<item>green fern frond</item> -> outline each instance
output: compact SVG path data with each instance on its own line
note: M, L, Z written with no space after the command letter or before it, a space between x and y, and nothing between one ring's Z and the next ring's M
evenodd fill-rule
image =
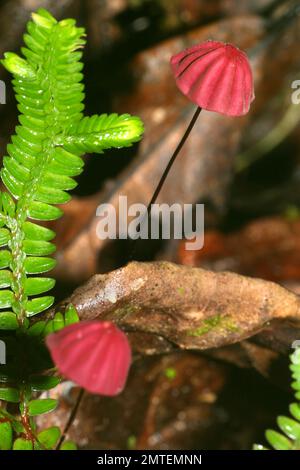
M24 324L26 318L49 308L55 299L51 296L31 297L45 293L54 286L54 281L47 277L31 277L47 272L55 266L55 260L49 257L55 250L55 245L51 243L55 233L28 220L47 221L59 218L63 213L56 205L68 202L71 198L67 191L77 186L73 177L80 174L83 169L82 155L87 152L101 153L110 147L126 147L139 140L143 132L143 126L139 118L128 115L108 115L83 117L84 103L84 90L80 49L85 45L84 29L76 27L74 19L58 21L44 9L40 9L37 13L33 13L24 36L25 47L21 49L23 58L13 53L6 53L1 63L14 75L13 84L20 114L16 132L7 148L8 155L4 157L1 178L9 193L1 193L0 242L2 248L0 254L0 309L8 309L4 315L15 315L20 325Z
M281 416L277 417L277 424L281 432L269 429L265 433L267 442L276 450L300 450L300 347L294 351L294 353L290 356L291 362L290 368L292 372L292 377L294 380L292 383L292 387L295 391L295 397L298 401L298 403L292 403L289 407L291 417ZM265 446L259 445L255 445L254 450L266 450Z

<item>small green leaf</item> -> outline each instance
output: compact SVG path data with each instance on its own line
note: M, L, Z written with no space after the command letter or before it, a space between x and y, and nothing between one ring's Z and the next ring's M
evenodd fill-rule
M10 450L12 446L12 442L13 432L12 427L9 421L4 421L6 422L0 422L0 450Z
M291 441L281 434L273 430L267 430L266 433L266 438L268 442L272 445L275 450L291 450L292 446Z
M53 322L53 328L54 332L56 332L64 328L65 324L63 315L59 312L57 312L54 317Z
M1 62L7 70L18 77L24 78L30 80L34 80L36 76L35 72L32 67L28 63L28 62L20 57L14 53L8 52L4 54L4 58Z
M57 386L61 381L62 380L58 377L50 376L31 376L30 380L30 384L34 392L35 391L46 391L51 389Z
M55 426L49 428L38 433L38 439L41 444L47 449L53 449L58 441L60 437L61 433L59 428Z
M49 271L55 267L56 263L55 259L44 257L28 257L25 261L25 268L27 273L30 274L38 274L43 273Z
M14 296L12 292L9 290L1 290L0 293L0 308L6 308L11 307L14 300Z
M54 399L35 399L37 400L32 400L28 403L28 407L29 415L31 416L35 416L53 411L57 406L58 405L58 401Z
M47 204L48 203L38 202L35 201L31 203L29 210L29 216L34 219L47 221L51 220L55 220L60 217L61 217L62 213L63 213L62 210L54 206Z
M27 331L27 334L28 336L37 337L42 335L45 327L46 326L46 322L41 320L32 325Z
M76 309L72 304L69 304L66 309L65 312L65 325L67 326L71 324L77 323L80 320Z
M17 389L10 387L6 387L4 388L0 388L0 400L3 400L8 402L17 403L20 401L19 392Z
M0 231L0 245L1 247L7 245L7 244L10 239L10 232L5 228L1 228Z
M19 325L18 324L17 318L15 313L8 311L4 311L0 312L0 330L15 330L17 329Z
M55 232L45 227L37 225L37 224L30 222L26 221L23 225L23 228L26 238L30 240L34 240L41 241L39 240L47 241L52 240L55 236Z
M11 414L5 410L0 408L0 418L8 419L12 426L13 430L17 433L22 433L24 432L24 428L22 424Z
M69 194L62 190L48 187L44 187L40 186L35 196L37 201L39 201L43 203L54 204L63 204L68 202L71 198Z
M8 270L0 270L0 288L10 287L12 282L12 273Z
M296 403L294 403L289 406L289 408L290 412L293 417L299 421L300 421L300 404Z
M27 255L38 256L45 256L51 254L55 251L56 248L54 244L50 242L44 241L33 240L25 239L23 243L24 250Z
M75 173L74 177L77 173L75 172L80 172L84 164L84 161L79 157L67 151L63 148L58 146L55 150L54 156L55 162L65 167L69 171L73 170Z
M60 447L60 450L77 450L77 448L76 444L72 441L64 441Z
M291 386L294 390L299 391L300 389L300 383L299 379L294 382L292 382Z
M22 438L17 438L14 442L13 446L13 450L33 450L33 443L29 440Z
M282 432L284 432L289 438L293 440L297 440L300 439L300 423L298 423L294 420L290 418L283 416L278 416L277 421L278 425Z
M42 11L42 9L38 11L41 14L33 13L32 14L32 18L35 23L39 26L40 26L46 29L50 29L56 22L55 18L51 19L43 15L41 15Z
M15 211L15 204L11 196L6 192L2 193L2 202L3 210L5 214L11 216L9 217L14 217Z
M28 317L33 316L47 309L52 305L54 301L54 297L48 296L43 296L45 297L36 298L32 300L27 301L26 304L26 313Z
M73 179L68 176L64 175L55 174L48 172L46 172L41 181L42 185L48 187L52 187L58 189L65 190L69 190L73 189L77 186L77 182Z
M54 287L55 283L55 280L51 278L40 278L36 277L34 278L27 278L24 285L24 291L26 295L38 295L42 293L46 292Z
M11 253L7 250L1 250L0 253L0 269L1 269L5 268L9 266L11 261Z

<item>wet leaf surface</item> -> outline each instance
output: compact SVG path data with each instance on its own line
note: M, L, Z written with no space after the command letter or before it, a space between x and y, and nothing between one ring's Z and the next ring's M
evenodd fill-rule
M286 347L291 344L288 331L295 335L300 325L300 304L299 297L286 289L268 281L251 278L228 272L215 273L211 271L172 264L167 262L145 263L135 262L105 275L96 275L84 285L77 289L64 303L73 303L82 319L91 319L112 320L127 331L133 333L133 344L136 351L145 354L150 354L168 351L174 347L186 349L207 349L237 342L261 332L266 326L276 338L278 324L279 335L283 331L282 326L286 328L288 337ZM273 337L273 345L276 349L276 341Z

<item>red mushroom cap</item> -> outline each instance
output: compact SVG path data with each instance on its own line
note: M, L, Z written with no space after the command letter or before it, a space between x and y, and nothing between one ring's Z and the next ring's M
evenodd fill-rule
M62 375L78 384L89 392L102 395L113 396L121 392L124 388L131 361L131 350L126 335L111 322L104 322L96 321L85 321L70 325L55 333L49 335L46 339L46 343L50 351L53 360Z
M216 112L230 116L239 116L244 115L249 111L250 105L254 98L253 78L251 68L246 54L236 47L230 44L214 41L207 41L187 49L175 55L171 59L171 65L177 85L181 92L200 107L207 110Z

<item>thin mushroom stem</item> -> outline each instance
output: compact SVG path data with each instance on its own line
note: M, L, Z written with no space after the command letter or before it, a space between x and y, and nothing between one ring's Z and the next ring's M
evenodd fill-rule
M74 406L72 409L68 420L63 431L59 441L58 442L56 448L58 451L65 440L66 436L76 417L78 410L83 398L84 394L84 389L80 389L80 390L76 398L76 401Z
M202 110L202 107L197 107L195 112L186 130L173 153L159 181L157 186L147 207L146 213L144 218L137 228L137 232L139 230L145 219L150 217L152 205L154 204L171 169L177 157L188 138ZM133 259L136 249L137 243L139 239L138 238L134 240L131 254L130 258Z
M197 107L195 112L185 132L177 146L168 163L155 190L147 208L147 213L149 217L151 211L151 207L155 202L169 173L176 159L182 148L189 136L201 112L202 108Z

